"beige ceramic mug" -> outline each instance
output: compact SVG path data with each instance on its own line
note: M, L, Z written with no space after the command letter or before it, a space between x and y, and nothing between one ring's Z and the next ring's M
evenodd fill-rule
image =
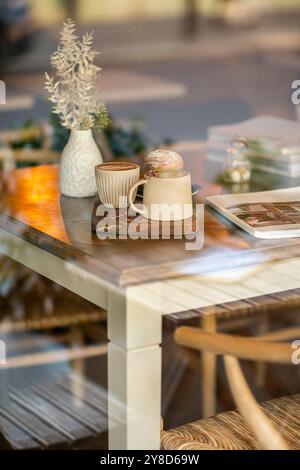
M97 188L101 203L108 207L121 208L125 208L129 205L127 197L129 190L132 186L135 183L139 180L140 170L140 165L130 162L108 162L106 163L100 164L95 167L95 172ZM135 199L136 195L136 191L133 191L132 198Z
M191 174L182 170L169 176L167 172L159 174L139 180L131 187L128 195L129 207L146 218L154 220L167 221L173 221L186 219L192 217L193 213L191 182ZM144 185L143 208L135 207L134 200L137 188L140 185Z

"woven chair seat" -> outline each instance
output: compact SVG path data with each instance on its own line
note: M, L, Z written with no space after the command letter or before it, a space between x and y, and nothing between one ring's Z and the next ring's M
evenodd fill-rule
M218 414L214 417L203 419L166 431L162 431L162 441L161 445L163 450L255 450L260 448L255 438L238 411L231 411ZM300 450L300 394L279 398L266 402L261 405L266 414L289 445L290 449Z
M55 299L49 310L45 309L42 303L34 301L23 303L24 310L17 316L11 309L7 309L2 308L2 319L0 329L2 333L39 330L44 330L56 328L60 328L91 323L106 321L107 314L106 311L93 305L87 301L69 293L61 298Z
M84 299L43 277L23 267L16 267L14 262L9 262L11 261L6 259L6 271L0 280L0 331L3 333L25 331L32 330L60 328L96 322L101 322L106 320L106 311L96 306ZM1 269L3 273L5 269Z
M25 331L53 329L106 321L107 314L106 311L94 305L86 300L55 283L6 257L0 257L0 329L1 333L19 332Z

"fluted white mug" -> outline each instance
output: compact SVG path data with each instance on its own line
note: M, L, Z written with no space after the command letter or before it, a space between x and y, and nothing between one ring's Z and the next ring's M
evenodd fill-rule
M100 200L106 207L125 208L129 205L127 197L130 188L139 180L140 170L140 165L130 162L108 162L106 163L100 164L95 167L95 172L97 188ZM134 201L136 195L136 191L132 196Z

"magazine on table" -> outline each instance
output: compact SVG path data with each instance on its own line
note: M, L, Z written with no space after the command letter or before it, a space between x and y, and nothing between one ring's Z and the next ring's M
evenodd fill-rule
M276 190L239 194L229 194L213 196L206 198L208 204L234 223L252 235L258 238L269 239L300 237L300 186L296 187Z

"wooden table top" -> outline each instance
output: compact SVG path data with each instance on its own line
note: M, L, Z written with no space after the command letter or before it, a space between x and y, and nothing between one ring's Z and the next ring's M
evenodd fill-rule
M77 199L60 196L58 186L58 167L54 165L14 170L1 176L2 190L0 216L0 228L17 236L57 256L83 268L90 272L115 285L124 286L188 275L200 274L242 266L261 264L271 260L294 257L300 255L300 239L272 240L260 240L251 236L220 216L210 208L205 207L204 247L200 250L188 252L185 248L186 240L100 240L91 231L91 217L96 198ZM253 182L248 186L225 187L219 181L220 168L214 163L207 161L203 146L196 145L184 153L185 168L192 173L193 182L201 185L202 189L195 202L200 203L204 201L205 196L230 191L243 192L278 188L299 185L298 180L259 173L254 174Z

